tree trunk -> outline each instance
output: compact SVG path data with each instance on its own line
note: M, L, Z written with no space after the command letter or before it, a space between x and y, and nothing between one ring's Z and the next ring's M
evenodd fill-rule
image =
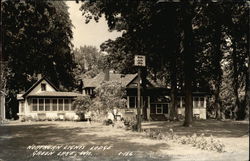
M215 103L216 115L216 119L218 120L225 119L225 110L223 110L222 105L222 103L220 97L220 85L215 85L217 86L215 92Z
M220 18L218 18L216 23L215 26L216 31L215 34L214 47L215 45L214 59L214 63L216 71L215 76L215 101L216 115L216 119L221 120L222 118L222 108L221 104L220 91L222 80L222 76L223 72L222 71L220 61L221 63L222 58L222 54L220 46L222 44L221 37L222 36L221 25L217 23L220 23Z
M242 119L243 116L244 118L244 112L242 113L241 105L239 95L239 91L238 93L239 88L240 84L239 86L238 71L238 66L236 52L236 44L235 35L234 33L234 38L233 40L235 41L232 41L233 45L232 59L233 65L233 89L236 100L235 102L235 106L232 112L233 112L233 119L238 119L236 120Z
M187 6L188 8L184 8L187 12L186 11L186 15L184 15L184 26L183 24L184 30L184 38L183 42L184 52L183 50L184 56L184 78L185 86L184 84L185 96L185 115L184 126L190 127L192 126L193 110L192 90L193 69L193 40L192 21L192 14L187 11L188 9L189 7Z
M250 71L250 60L248 60L248 69L246 77L246 87L245 88L246 96L245 100L246 98L246 115L245 119L248 120L249 120L249 114L250 100L250 87L249 83L250 79L250 73L249 75ZM249 49L248 50L249 52Z
M176 107L177 103L177 82L176 71L177 73L176 68L176 60L172 60L171 65L171 91L170 98L171 96L170 111L170 120L174 121L175 120L178 118L177 115L177 105Z

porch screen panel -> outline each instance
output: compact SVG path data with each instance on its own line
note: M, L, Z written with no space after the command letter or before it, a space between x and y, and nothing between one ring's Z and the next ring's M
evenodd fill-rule
M198 108L199 97L194 97L194 101L193 102L194 108Z
M150 107L150 112L151 114L155 114L156 112L156 104L151 104Z
M185 97L182 97L182 107L185 108Z
M64 110L67 111L69 110L69 100L68 99L64 99Z
M168 104L163 104L163 112L164 114L168 114Z
M129 97L129 107L131 108L135 108L136 106L136 97Z
M52 102L52 109L53 111L57 111L57 99L53 99Z
M73 110L72 107L72 99L69 99L69 110L73 111L71 110Z
M37 111L37 99L33 99L32 102L32 111Z
M203 108L204 108L204 97L200 97L200 107Z
M63 111L63 99L59 99L59 111Z
M177 108L181 108L180 104L181 98L179 97L177 97Z
M44 111L44 99L39 99L39 111Z
M50 111L50 99L45 99L45 111Z
M142 97L141 101L142 99L142 105L145 105L145 107L148 107L148 97L146 96L144 97Z

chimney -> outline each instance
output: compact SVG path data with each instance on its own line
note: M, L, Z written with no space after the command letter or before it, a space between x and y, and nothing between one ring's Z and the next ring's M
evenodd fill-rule
M42 77L42 74L37 74L37 77L39 81Z
M104 81L109 81L110 78L109 69L104 69Z

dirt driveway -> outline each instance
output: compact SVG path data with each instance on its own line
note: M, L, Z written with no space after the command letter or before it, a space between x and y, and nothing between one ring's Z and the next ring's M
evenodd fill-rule
M200 150L188 145L182 145L171 143L167 143L162 141L146 138L141 134L111 127L104 126L98 123L89 124L84 122L35 122L31 123L27 122L23 123L14 122L14 123L11 122L0 126L0 161L58 161L72 161L91 160L98 161L121 160L134 161L141 160L145 161L156 160L210 160L249 160L248 150L238 152L228 152L222 153Z

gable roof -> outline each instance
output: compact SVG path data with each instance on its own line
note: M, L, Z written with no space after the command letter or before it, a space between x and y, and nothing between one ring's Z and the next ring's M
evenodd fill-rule
M123 87L125 87L136 78L137 74L123 74L109 73L110 77L109 76L109 81L116 81L121 82ZM90 87L94 88L100 85L104 80L105 73L104 75L103 71L102 73L100 73L95 77L91 79L85 79L83 80L84 84L84 88L89 87L90 89Z
M55 90L56 91L58 91L57 87L55 87L44 75L43 77L32 85L23 95L23 97L24 97L30 93L36 86L44 80L48 82Z

